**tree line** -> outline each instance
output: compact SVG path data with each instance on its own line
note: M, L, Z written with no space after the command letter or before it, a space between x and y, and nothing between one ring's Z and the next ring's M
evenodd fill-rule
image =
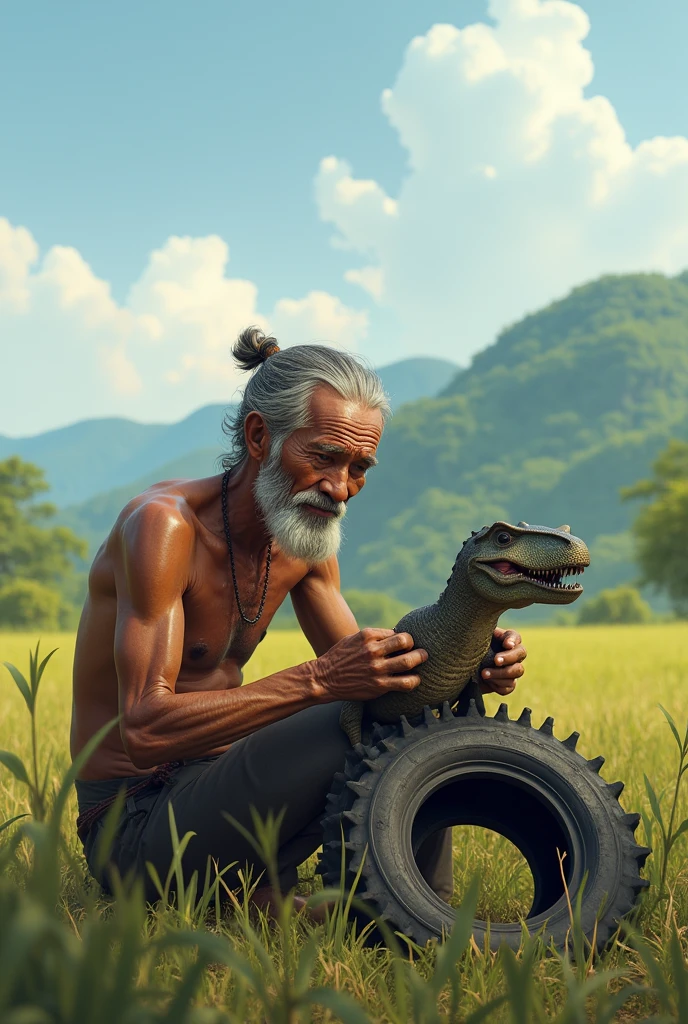
M57 507L39 499L48 488L42 468L13 456L0 462L0 628L19 630L75 628L86 593L87 576L82 567L88 545L68 528L51 523ZM676 617L688 617L688 442L673 439L653 464L651 477L621 491L622 500L643 502L631 526L639 575L635 583L605 590L583 604L575 619L579 623L647 622L653 615L637 588L650 587L666 596ZM362 625L393 624L406 607L383 592L355 590L344 592L351 597L351 606ZM459 519L465 533L471 516L470 502L458 497L446 511L449 520ZM283 611L274 624L295 625L287 611ZM423 544L422 524L417 523L415 542Z

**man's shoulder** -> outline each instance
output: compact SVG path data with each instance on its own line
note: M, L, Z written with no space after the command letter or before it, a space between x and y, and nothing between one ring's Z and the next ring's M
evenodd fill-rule
M126 547L143 540L168 544L173 537L180 541L186 536L193 537L194 531L191 510L184 496L176 486L182 481L167 481L154 485L130 500L120 512L114 530Z

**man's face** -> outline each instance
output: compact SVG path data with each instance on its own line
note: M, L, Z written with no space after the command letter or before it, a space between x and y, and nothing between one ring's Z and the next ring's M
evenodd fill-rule
M375 453L382 434L383 420L380 412L344 399L329 387L323 386L314 391L310 406L310 425L293 432L284 442L280 451L272 451L260 468L254 487L256 500L269 532L287 556L315 564L337 553L341 540L341 523L346 511L346 502L364 487L366 472L375 462Z

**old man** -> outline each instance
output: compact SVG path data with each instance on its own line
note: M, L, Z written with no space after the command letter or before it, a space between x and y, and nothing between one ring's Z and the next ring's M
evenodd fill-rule
M91 871L107 886L108 869L99 870L98 846L107 812L119 790L127 791L108 862L123 875L132 872L146 879L148 897L156 897L144 866L150 861L164 878L172 856L167 807L171 800L179 833L195 832L184 857L184 873L204 876L209 857L219 868L235 863L226 880L236 885L236 869L251 865L256 879L264 868L248 840L221 814L224 810L250 831L252 806L262 816L283 811L278 859L280 888L285 892L296 886L298 865L321 845L321 817L332 777L342 767L348 742L338 724L341 701L371 699L389 690L413 689L420 681L416 669L428 656L409 635L388 629L360 629L341 594L337 554L346 506L365 486L390 408L379 377L351 354L315 344L280 350L275 340L252 327L241 334L232 351L238 366L252 372L236 415L224 424L232 443L221 474L198 480L172 480L155 485L127 504L94 560L77 637L71 743L74 757L99 728L119 714L119 722L88 761L77 784L80 835ZM316 658L241 687L242 669L264 637L270 620L288 595ZM501 665L492 669L482 688L508 694L523 671L525 653L517 633L497 630L503 649ZM425 848L426 863L418 865L435 891L447 900L452 892L450 831ZM262 878L253 897L265 907L275 896Z

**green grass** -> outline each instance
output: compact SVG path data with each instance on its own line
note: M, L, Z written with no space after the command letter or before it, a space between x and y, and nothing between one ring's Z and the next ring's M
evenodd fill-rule
M513 717L526 705L532 708L535 726L550 713L555 719L555 733L562 738L574 729L582 733L578 749L587 756L605 755L604 777L627 783L622 799L625 809L650 811L642 774L646 773L667 806L675 778L677 750L658 704L670 710L681 729L686 716L688 624L658 626L529 630L525 639L530 652L525 676L508 702ZM309 983L351 994L367 1011L369 1021L432 1020L403 1009L401 993L394 994L398 964L390 952L364 948L342 929L318 933ZM478 829L455 829L455 873L458 894L465 893L470 877L479 874L478 913L504 921L527 909L532 882L519 854L502 838ZM43 635L41 652L59 648L46 670L38 701L38 728L43 760L50 754L55 787L68 766L68 735L71 706L70 678L74 644L73 634ZM668 898L660 902L648 900L637 921L665 978L676 974L678 960L671 964L672 921L678 925L683 959L688 947L688 836L684 835L674 848L668 874ZM229 913L202 923L191 921L199 932L229 937L232 947L252 962L261 962L250 936L257 936L270 964L289 975L291 960L307 950L312 928L291 919L283 935L260 921L256 932L241 928L242 915ZM507 958L468 948L454 971L464 1002L459 1016L436 1018L464 1020L468 1013L508 990L511 1009L519 972ZM641 1019L660 1009L668 1021L678 988L665 998L650 990L652 968L638 952L618 943L593 969L578 968L590 979L603 968L621 970L621 978L608 977L610 991L633 978L644 990L627 1001L616 1019ZM69 856L61 868L61 913L79 936L94 914L106 918L112 909L102 900L86 912L88 886L73 827L75 803L72 795L64 822ZM532 1014L553 1018L573 1002L566 997L566 969L558 959L536 953L527 975L534 981ZM0 670L0 746L30 760L30 737L26 709L8 672ZM245 673L247 682L313 656L308 643L299 634L274 631L261 644ZM200 974L196 998L198 1005L217 1008L221 1019L238 996L238 972L216 962ZM245 1020L335 1020L341 1017L321 1009L282 1017L276 1003L268 1013L265 999L252 990L242 1011ZM174 987L187 961L172 953L140 970L140 984ZM0 822L28 810L25 788L0 766ZM12 662L27 674L28 652L38 637L26 634L0 634L0 661ZM159 936L180 927L178 914L160 907L147 916L142 926L148 936ZM32 859L30 843L24 840L8 868L20 888L27 883ZM436 967L434 951L427 951L406 969L429 984ZM301 888L306 893L319 886L311 862L303 867ZM444 1013L450 1013L451 986L432 998ZM567 1020L589 1019L598 1012L592 996L583 1005L583 1017L561 1017ZM506 1005L493 1011L489 1019L509 1019ZM498 701L488 697L488 713L495 711ZM688 812L684 791L680 817ZM638 841L647 840L640 826Z

